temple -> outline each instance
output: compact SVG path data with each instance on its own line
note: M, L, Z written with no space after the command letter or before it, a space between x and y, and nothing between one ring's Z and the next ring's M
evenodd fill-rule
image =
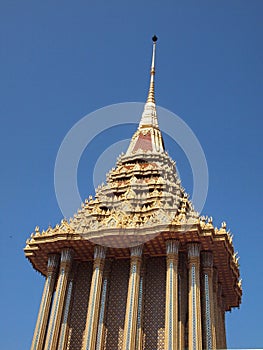
M201 216L195 210L179 179L175 163L167 154L158 124L154 90L156 37L154 35L149 92L138 128L132 137L127 151L119 156L115 167L108 172L106 184L97 187L95 196L87 199L71 220L62 219L61 223L40 232L38 226L26 242L25 255L35 269L46 278L32 342L31 350L179 350L226 349L225 313L240 305L242 293L238 259L232 244L232 237L224 221L219 229L214 227L212 218Z

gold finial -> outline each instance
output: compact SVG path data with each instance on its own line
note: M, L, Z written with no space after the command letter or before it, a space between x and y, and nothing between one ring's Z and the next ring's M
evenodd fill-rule
M150 85L147 100L147 104L148 102L155 103L154 85L155 67L155 57L156 43L158 39L156 35L155 34L152 38L153 44L152 56L152 60L150 76Z

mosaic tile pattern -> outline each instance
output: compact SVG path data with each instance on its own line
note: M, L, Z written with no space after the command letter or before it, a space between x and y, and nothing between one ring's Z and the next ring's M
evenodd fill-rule
M70 315L69 330L69 336L67 350L80 350L82 345L83 334L85 327L87 311L89 294L92 274L93 264L92 262L88 262L79 264L75 276L75 287L73 293L72 307Z
M147 259L146 265L145 286L145 299L143 320L145 337L144 346L144 350L164 350L165 326L165 312L166 276L166 261L164 257L160 257L156 258L151 258Z
M122 346L123 338L123 333L125 317L126 301L128 289L128 283L130 264L130 260L129 259L125 260L117 260L113 261L112 266L110 277L109 293L108 298L106 314L106 327L107 331L106 342L105 350L121 350Z

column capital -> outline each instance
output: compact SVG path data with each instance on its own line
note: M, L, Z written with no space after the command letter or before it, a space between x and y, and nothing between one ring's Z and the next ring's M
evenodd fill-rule
M112 262L113 259L107 259L105 262L103 274L103 278L106 279L108 279L110 275L111 270Z
M98 245L97 244L94 248L94 260L99 259L105 259L106 255L106 249L107 251L106 247Z
M179 247L180 243L179 240L167 240L166 243L166 251L167 255L174 254L172 255L177 255L179 251Z
M136 246L135 246L131 248L130 249L131 258L136 257L136 258L140 258L142 256L143 248L143 244L140 245Z
M187 244L188 258L190 259L195 258L199 258L200 254L200 250L201 248L200 243L198 243L192 242L194 243L189 243Z
M213 266L213 253L209 251L202 251L201 254L201 262L203 267L206 268L212 268Z
M218 285L218 271L216 267L213 267L213 289L215 293L217 293Z
M61 255L61 263L64 263L71 262L72 259L74 254L74 250L71 248L66 248L62 250Z
M59 259L60 261L59 257L60 258L59 254L50 254L48 255L47 270L47 274L49 275L53 273L55 271L56 271L59 265Z

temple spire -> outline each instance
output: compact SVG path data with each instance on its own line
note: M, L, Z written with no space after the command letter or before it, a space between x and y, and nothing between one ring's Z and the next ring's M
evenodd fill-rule
M141 118L138 129L133 136L127 151L126 154L128 156L137 152L146 152L160 153L164 152L164 145L161 132L158 125L157 114L155 100L154 82L155 72L155 61L156 47L157 37L155 34L152 38L153 45L152 50L152 59L150 75L150 83L148 95Z
M145 104L144 110L142 114L141 120L138 128L153 127L157 129L158 129L158 125L156 108L155 99L155 88L154 84L155 72L155 65L156 47L157 37L155 34L152 38L153 45L152 48L152 59L150 75L150 83L148 95L147 100Z
M154 86L155 68L155 59L156 43L158 39L156 35L155 34L152 38L153 43L152 54L152 60L150 76L150 85L147 99L147 103L149 103L150 102L155 104L155 95Z

